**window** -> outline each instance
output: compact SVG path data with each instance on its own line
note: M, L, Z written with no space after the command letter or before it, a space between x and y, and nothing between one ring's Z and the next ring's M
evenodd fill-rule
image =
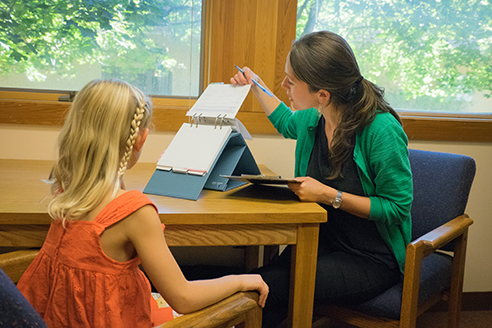
M165 2L164 10L178 5L174 13L176 25L180 22L188 26L187 34L183 32L176 37L176 43L181 42L181 48L190 48L189 44L200 53L187 58L183 54L173 58L177 63L172 65L173 95L180 95L175 84L182 83L184 90L201 90L199 79L205 85L211 82L227 81L237 71L233 65L247 65L261 74L262 78L278 97L287 102L286 94L280 85L284 77L285 61L292 42L296 35L296 16L299 12L298 29L301 33L306 25L314 29L329 29L344 35L357 52L360 45L353 46L355 38L333 29L326 24L322 28L312 24L321 22L322 15L309 15L314 0L280 0L276 1L254 0L127 0L123 1L109 0L50 0L51 8L43 11L55 16L54 6L63 1L73 3L91 3L95 6L106 6L110 3L131 3L140 8ZM416 113L404 111L400 112L404 123L404 128L410 139L417 140L463 141L470 142L492 142L492 106L487 104L489 112L474 114L463 112L447 113L429 110L422 105L407 107L425 109ZM69 103L59 101L64 94L57 92L28 92L24 89L20 92L3 88L0 75L0 124L13 124L59 126L63 122ZM14 67L28 63L12 61L13 52L5 57L6 46L13 50L12 42L7 35L36 36L37 30L33 27L13 27L11 9L13 4L23 6L29 5L27 17L38 14L31 4L43 4L41 0L22 1L16 0L0 0L0 71L4 76L4 81L11 82L14 78L4 75ZM176 132L186 118L185 113L196 101L189 96L179 99L172 97L153 97L155 111L154 122L157 131ZM252 134L277 134L251 94L245 101L238 117ZM476 102L475 93L490 94L491 78L481 73L480 78L469 79L482 83L472 91L459 93L472 97L470 102ZM481 72L490 72L492 58L487 42L490 38L490 27L484 27L481 35L488 35L489 39L481 38L482 52L490 55L480 57L483 62ZM389 95L391 86L387 81L398 81L391 76L381 80L371 71L362 67L363 74L385 88ZM341 0L317 0L318 7L324 10L339 3L342 12L346 10ZM23 82L17 85L21 88L34 88L55 89L39 82L34 86L25 76ZM401 106L393 98L389 99L396 109L418 101L401 94L395 94L405 100ZM374 1L343 0L352 7L359 1L361 7L374 6ZM353 26L351 30L357 30L354 22L344 18L343 22L332 21L341 29L343 24ZM85 73L82 69L75 78L68 79L62 84L63 88L81 77ZM466 3L465 10L478 6L479 2L453 0ZM193 70L179 74L191 60ZM386 35L378 34L381 30L375 30L373 40L377 40ZM386 0L379 0L381 6L396 6ZM43 53L39 50L36 58L31 57L33 61L42 60ZM461 54L464 64L471 61L471 57ZM141 11L146 22L152 22L146 12ZM492 17L488 4L488 13L482 13L480 17ZM175 50L175 43L169 43L169 52ZM361 66L365 60L361 54L357 53ZM53 29L52 33L59 33L62 37L67 33ZM23 26L31 26L30 20L23 20ZM24 55L25 45L16 51ZM392 59L382 63L397 65ZM130 67L142 64L138 59ZM37 38L39 43L47 43L43 38ZM75 50L80 49L82 43L75 38L79 45ZM188 16L179 11L188 9ZM375 69L379 65L370 65L369 69ZM487 102L491 100L483 96L482 101ZM388 75L381 69L380 76ZM69 88L77 91L82 86ZM397 0L408 5L410 1ZM191 22L191 9L195 18ZM484 18L481 27L489 20ZM141 86L146 92L156 94ZM376 17L383 21L383 14ZM381 52L385 47L375 48ZM458 31L459 25L453 30ZM464 86L472 85L467 82Z
M362 75L385 89L387 98L394 108L403 110L460 113L492 113L492 105L492 6L489 0L373 0L298 0L296 38L313 31L326 29L341 35L349 42L358 60Z
M89 81L96 78L120 78L135 85L149 95L198 97L200 89L201 14L202 9L201 0L128 0L124 1L110 0L101 1L91 0L76 1L58 0L2 1L0 1L0 87L9 88L61 90L79 90Z

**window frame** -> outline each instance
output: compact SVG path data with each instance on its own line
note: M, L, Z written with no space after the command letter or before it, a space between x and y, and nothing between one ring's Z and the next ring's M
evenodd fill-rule
M275 94L284 102L288 100L280 85L284 75L285 58L295 37L297 0L264 1L260 0L202 0L202 32L201 85L205 86L212 82L222 81L226 83L235 72L233 63L250 66L257 72L261 72L263 80L272 87ZM402 119L404 128L410 140L469 142L492 142L492 114L460 114L450 113L398 111ZM3 88L0 92L0 124L55 126L62 126L70 102L59 101L59 97L68 93L43 91L17 91ZM182 123L187 121L186 112L195 102L197 98L153 97L155 131L177 132ZM277 134L257 102L249 95L237 116L244 124L252 135L266 135ZM245 9L254 15L244 14Z

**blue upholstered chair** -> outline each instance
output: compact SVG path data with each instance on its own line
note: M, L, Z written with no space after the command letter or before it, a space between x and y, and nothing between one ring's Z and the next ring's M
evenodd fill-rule
M14 283L17 282L20 277L16 272L21 272L15 269L12 278L16 281L12 281L10 277L1 269L3 268L8 271L16 266L10 260L5 262L4 266L0 266L0 327L17 327L21 328L36 327L42 328L47 327L44 321L36 311L23 296ZM30 257L31 262L37 253L35 250ZM21 254L28 254L23 251Z
M468 228L473 222L464 212L475 173L475 161L468 156L411 149L409 153L414 185L414 199L412 207L412 242L407 246L404 277L401 282L378 296L357 306L345 307L320 304L315 305L315 315L331 318L360 327L415 327L418 316L442 299L447 300L449 308L448 327L459 327ZM453 252L444 253L440 250Z

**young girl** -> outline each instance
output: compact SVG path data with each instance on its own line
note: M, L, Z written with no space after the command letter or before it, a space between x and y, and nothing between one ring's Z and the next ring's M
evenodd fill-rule
M151 327L173 318L172 310L163 315L152 296L150 283L139 267L140 262L156 288L174 310L180 313L192 312L214 303L238 291L256 290L260 293L259 304L264 306L268 293L268 287L259 275L233 275L211 280L187 281L173 257L166 243L156 207L149 198L138 191L125 191L122 178L125 171L136 163L147 136L152 113L152 103L141 91L125 82L116 80L96 80L87 84L76 96L59 137L59 157L54 165L50 176L53 198L48 209L53 220L45 242L39 254L18 283L18 288L41 315L49 327Z

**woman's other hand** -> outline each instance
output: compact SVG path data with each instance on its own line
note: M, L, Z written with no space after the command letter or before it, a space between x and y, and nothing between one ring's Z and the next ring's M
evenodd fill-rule
M289 183L288 186L299 198L302 202L315 202L329 204L336 195L336 190L310 177L298 177L294 179L302 183ZM333 193L333 197L329 196Z

